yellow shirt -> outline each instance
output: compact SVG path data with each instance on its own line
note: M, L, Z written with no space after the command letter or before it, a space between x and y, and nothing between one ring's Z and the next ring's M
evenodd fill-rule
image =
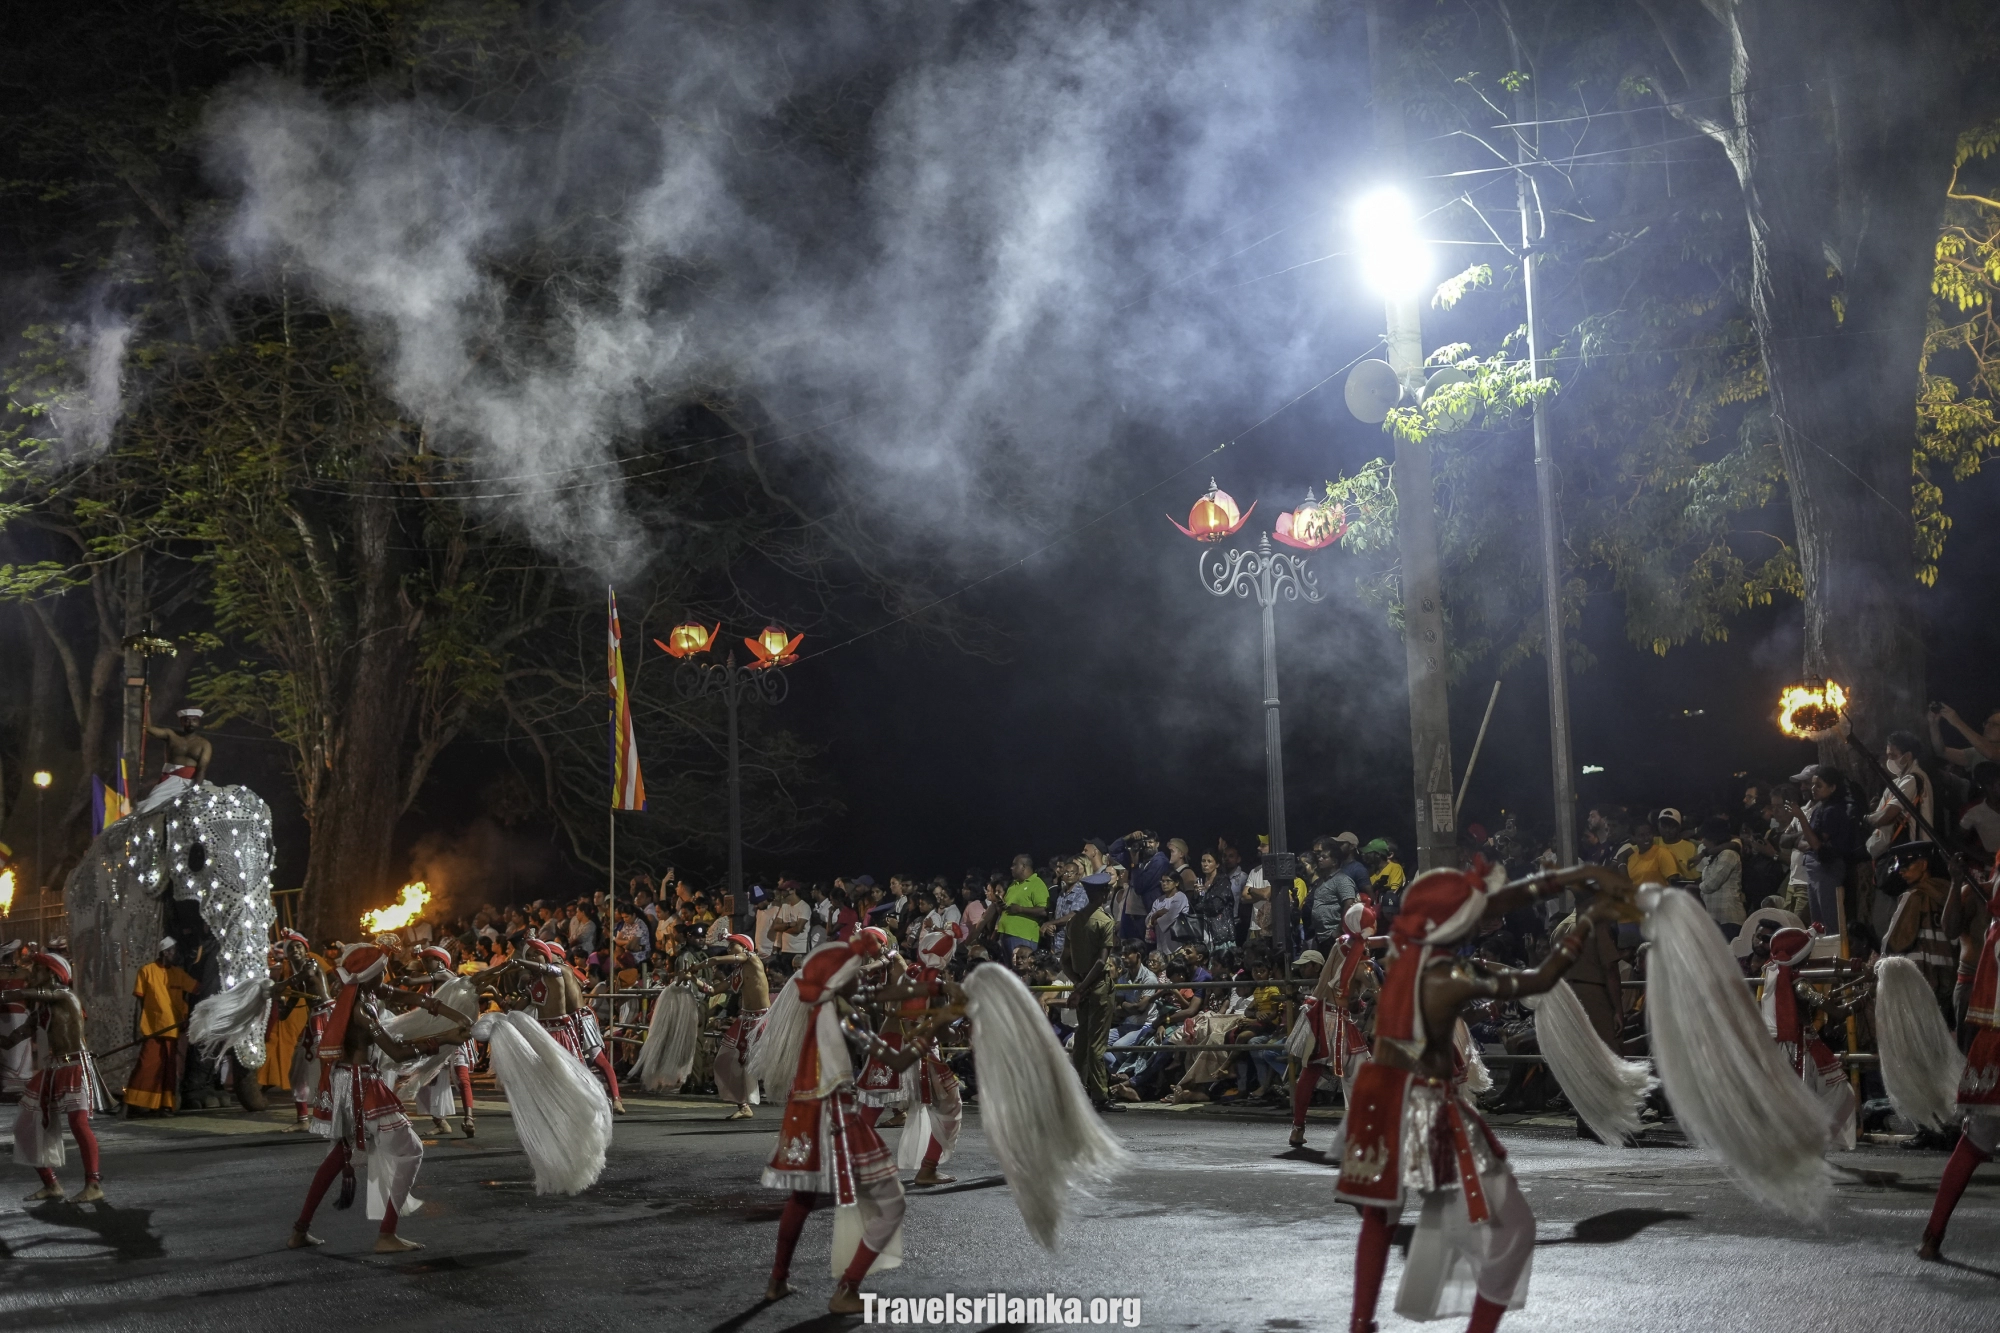
M180 1031L189 1009L185 996L197 989L199 982L179 967L169 968L154 960L139 970L133 994L141 1003L141 1036L182 1035Z
M1397 892L1403 888L1407 873L1399 863L1392 860L1387 862L1370 876L1371 887L1389 892Z
M1629 859L1626 873L1634 883L1654 882L1663 883L1681 874L1681 863L1669 846L1656 842L1642 850L1634 851Z
M1673 877L1686 879L1690 878L1697 879L1701 876L1693 866L1699 855L1699 847L1693 842L1683 838L1675 842L1655 844L1662 847L1674 857L1677 867Z

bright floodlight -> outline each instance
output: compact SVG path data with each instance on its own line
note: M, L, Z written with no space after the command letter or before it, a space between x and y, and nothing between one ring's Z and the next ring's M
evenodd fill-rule
M1363 276L1372 289L1387 299L1416 295L1431 277L1430 258L1427 248L1418 235L1414 207L1400 191L1386 187L1371 192L1360 200L1354 212L1354 230Z

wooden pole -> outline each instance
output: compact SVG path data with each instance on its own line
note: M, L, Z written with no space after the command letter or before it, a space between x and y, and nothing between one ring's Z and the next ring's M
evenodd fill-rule
M1455 822L1466 794L1476 761L1479 755L1501 687L1501 680L1495 680L1494 685L1462 779L1453 808Z

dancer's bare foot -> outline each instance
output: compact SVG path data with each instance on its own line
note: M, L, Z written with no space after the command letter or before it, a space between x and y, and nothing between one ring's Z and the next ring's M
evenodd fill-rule
M394 1233L383 1233L378 1236L373 1248L375 1253L393 1253L418 1250L424 1248L422 1244L402 1237Z
M441 1136L447 1133L449 1128L445 1120L438 1117L432 1117L434 1129L434 1133Z
M462 1129L466 1138L470 1139L475 1137L475 1118L469 1114L462 1118Z
M312 1235L307 1230L294 1228L287 1241L287 1247L294 1249L319 1246L325 1243L322 1239Z
M942 1174L933 1169L920 1170L911 1182L913 1186L926 1187L954 1183L956 1178L950 1175Z
M24 1202L51 1201L60 1201L66 1198L66 1193L59 1183L51 1183L42 1187L24 1198Z
M780 1279L774 1279L768 1283L764 1298L765 1302L775 1302L793 1293L793 1289L788 1282Z
M105 1197L100 1182L92 1180L86 1182L84 1189L80 1192L75 1201L79 1203L102 1201Z
M1941 1257L1941 1237L1936 1237L1926 1233L1923 1237L1921 1243L1916 1252L1917 1256L1921 1259L1929 1261L1938 1261Z
M621 1099L614 1099L612 1103L613 1109L616 1114L623 1115L627 1113L627 1108Z
M894 1111L888 1116L879 1121L876 1128L880 1129L897 1128L905 1126L907 1117L901 1109Z
M864 1313L865 1307L857 1287L842 1281L835 1289L828 1303L828 1308L831 1313L847 1315Z
M1294 1149L1303 1148L1306 1144L1306 1130L1302 1125L1292 1130L1289 1140L1289 1146Z
M752 1107L744 1103L739 1103L731 1114L725 1117L726 1120L734 1121L753 1118L754 1114Z

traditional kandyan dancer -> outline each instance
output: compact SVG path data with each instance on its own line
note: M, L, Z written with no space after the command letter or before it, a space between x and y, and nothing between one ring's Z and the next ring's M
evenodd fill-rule
M905 1200L893 1156L863 1114L856 1087L856 1067L877 1058L897 1074L917 1060L916 1050L888 1048L867 1026L866 1006L941 993L945 983L904 981L893 986L864 986L864 970L884 954L883 932L863 929L850 942L825 944L810 954L772 1008L752 1054L750 1075L770 1087L788 1086L789 1094L777 1145L761 1177L765 1186L791 1191L782 1218L766 1300L777 1300L792 1292L788 1280L792 1256L818 1193L831 1196L838 1210L832 1266L841 1275L827 1308L842 1315L863 1312L858 1285L871 1270L900 1266L900 1236Z
M1816 1009L1838 1019L1848 1011L1798 983L1798 971L1807 961L1817 936L1805 929L1788 927L1773 933L1770 944L1770 961L1764 969L1761 1008L1765 1023L1790 1066L1824 1115L1825 1146L1850 1151L1856 1145L1855 1094L1839 1059L1819 1036L1805 1027L1805 1012Z
M1944 1170L1918 1253L1924 1259L1937 1260L1948 1221L1975 1170L2000 1151L2000 913L1991 920L1975 964L1968 1005L1959 1036L1966 1049L1956 1095L1956 1106L1963 1116L1962 1133Z
M940 1028L926 1023L931 1009L948 1001L945 970L966 930L955 921L942 930L921 935L916 956L906 972L911 982L936 988L930 996L913 996L900 1004L899 1015L908 1045L918 1056L914 1105L898 1146L898 1166L907 1166L917 1144L924 1144L912 1186L927 1187L952 1183L955 1177L940 1174L939 1165L950 1156L962 1127L964 1112L959 1080L942 1058L939 1047Z
M883 1054L871 1054L856 1080L855 1096L861 1107L862 1121L872 1129L896 1127L905 1123L905 1112L915 1095L911 1061L890 1062L884 1055L902 1050L904 1039L903 1027L891 1017L876 1025L875 1036ZM908 973L903 958L892 946L887 932L877 927L863 927L856 937L866 937L873 947L864 965L863 984L873 989L900 983Z
M530 937L508 963L480 977L482 991L507 984L513 1007L531 1006L548 1034L603 1080L614 1112L624 1113L617 1080L603 1047L593 1012L586 1021L581 1012L586 1010L581 984L567 963L566 952L557 944ZM525 986L516 986L517 974L530 974ZM595 1050L589 1047L595 1034Z
M1506 1310L1524 1305L1534 1242L1534 1217L1515 1184L1503 1149L1466 1094L1456 1034L1462 1010L1474 1001L1535 995L1548 991L1575 960L1596 917L1614 910L1608 894L1599 898L1538 969L1477 971L1449 949L1472 933L1484 915L1504 912L1606 872L1585 866L1494 888L1471 873L1433 869L1412 882L1392 928L1390 965L1377 1009L1374 1053L1357 1075L1344 1130L1337 1198L1361 1208L1351 1329L1375 1330L1374 1316L1392 1237L1404 1206L1419 1200L1422 1208L1396 1304L1398 1314L1423 1321L1463 1312L1463 1273L1470 1272L1476 1292L1468 1333L1491 1333Z
M476 1130L472 1090L473 1043L468 1036L466 1040L444 1046L445 1062L430 1079L417 1089L415 1099L419 1110L430 1115L436 1132L443 1133L447 1130L446 1119L458 1113L454 1092L463 1099L464 1111L460 1124L466 1138L473 1138ZM432 965L430 972L406 976L406 984L426 987L429 994L436 997L441 988L458 980L449 951L434 945L426 945L416 951L416 961Z
M33 1040L36 1065L14 1123L14 1160L35 1168L43 1184L26 1201L61 1200L66 1196L54 1172L65 1160L61 1126L65 1118L83 1161L86 1182L77 1202L103 1200L99 1147L89 1122L93 1109L108 1109L108 1100L102 1094L93 1061L85 1045L82 1006L71 988L72 970L66 958L44 951L30 954L28 986L13 993L30 1008L30 1022L0 1037L0 1048Z
M770 987L762 960L756 953L754 940L737 932L726 937L730 951L711 960L714 966L734 969L727 984L735 1010L722 1033L715 1058L714 1075L719 1094L735 1106L725 1120L751 1119L758 1090L747 1072L751 1033L770 1007Z
M422 1146L378 1063L377 1052L399 1062L435 1052L450 1040L464 1040L469 1029L459 1022L453 1035L404 1042L386 1032L378 996L389 959L389 951L376 944L354 944L344 950L335 971L342 988L320 1044L321 1079L313 1104L312 1132L333 1142L313 1180L287 1246L300 1248L324 1243L310 1232L311 1219L337 1175L344 1181L337 1207L350 1207L356 1191L355 1157L363 1158L369 1179L368 1216L382 1218L374 1251L384 1253L422 1248L397 1234L398 1217L418 1202L410 1196L422 1160ZM423 1007L436 1015L443 1007L427 999Z
M306 1024L295 1043L289 1070L290 1087L296 1115L294 1129L307 1127L310 1123L312 1103L320 1083L320 1046L336 1002L325 972L309 949L306 938L294 930L281 931L276 947L282 951L288 975L280 988L273 993L274 1018L283 1019L291 1013L291 1006L302 1004L307 1007Z
M1357 902L1349 906L1343 918L1345 931L1330 948L1313 994L1300 1007L1291 1053L1302 1064L1293 1086L1291 1148L1305 1146L1307 1109L1323 1075L1329 1073L1343 1082L1344 1105L1352 1107L1356 1079L1369 1054L1368 1042L1355 1016L1363 1001L1377 989L1374 972L1366 966L1369 935L1377 924L1373 907Z

